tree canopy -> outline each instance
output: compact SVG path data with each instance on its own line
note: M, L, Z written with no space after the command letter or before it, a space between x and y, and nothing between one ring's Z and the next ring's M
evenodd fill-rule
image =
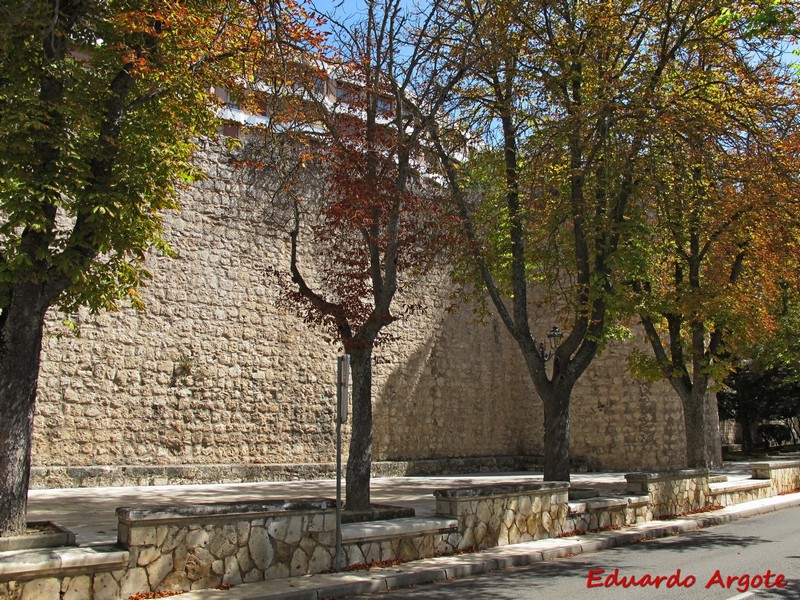
M313 17L295 2L262 3L234 0L159 2L147 0L99 0L4 2L0 7L0 155L0 412L0 534L23 528L30 456L30 443L44 314L53 305L68 312L85 305L94 310L115 308L122 298L141 306L137 289L148 275L142 265L148 248L170 251L161 237L161 211L176 207L178 189L201 175L191 161L197 144L205 136L216 136L219 100L213 92L215 85L238 90L266 72L279 74L287 56L319 40L309 26Z

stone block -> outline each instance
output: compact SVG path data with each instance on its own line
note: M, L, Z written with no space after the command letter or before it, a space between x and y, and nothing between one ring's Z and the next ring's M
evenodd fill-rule
M129 546L155 545L157 540L156 528L152 526L139 527L134 525L130 528L128 536L128 542Z
M160 557L161 557L161 552L160 548L156 547L145 547L140 550L137 557L136 561L136 565L141 566L145 566L151 563Z
M190 531L186 534L185 543L189 549L200 548L204 548L209 542L210 537L209 532L203 529L195 529Z
M135 593L139 592L152 591L150 589L146 569L139 567L129 569L120 580L119 594L125 598ZM155 537L155 530L153 534Z
M189 589L191 585L191 581L184 575L186 574L173 571L166 576L160 583L158 591L177 591Z
M73 577L65 577L61 584L61 600L84 600L91 598L92 590L92 584L91 577L84 575Z
M239 564L236 558L231 555L224 560L223 584L236 585L242 583L242 575Z
M292 556L290 563L290 576L304 575L308 573L309 557L302 549L298 548Z
M105 572L96 574L93 579L92 586L92 596L93 600L117 600L120 595L119 583L110 572Z
M272 565L274 552L271 540L266 530L260 526L251 530L248 546L250 557L256 566L262 570L268 569Z
M164 579L173 569L173 558L171 554L167 554L162 556L147 566L146 571L151 590L157 590Z
M20 600L60 600L61 596L61 582L56 578L42 578L26 582L22 584L22 592L20 596Z

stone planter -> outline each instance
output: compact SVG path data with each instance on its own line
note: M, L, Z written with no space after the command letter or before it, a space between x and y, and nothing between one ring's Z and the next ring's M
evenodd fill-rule
M482 485L465 488L439 490L435 491L437 515L458 519L461 538L459 548L477 547L484 548L554 537L563 532L567 512L569 482L533 482L520 484Z
M36 533L27 533L23 535L17 536L0 537L0 552L37 549L70 546L74 546L76 542L76 538L74 533L54 522L47 521L45 522L34 522L28 523L28 529L40 529L43 531Z

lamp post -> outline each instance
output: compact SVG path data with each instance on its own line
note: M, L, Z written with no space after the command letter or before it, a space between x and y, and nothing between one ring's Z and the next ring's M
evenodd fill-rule
M339 571L345 566L345 558L342 546L341 522L342 516L341 480L342 476L342 425L347 422L348 417L350 366L350 354L337 357L337 405L336 428L336 508L335 512L336 522L335 553L332 566L335 571Z
M543 361L547 362L553 357L561 339L563 338L564 334L557 325L554 325L546 335L549 342L550 351L546 353L544 342L540 342L539 347L539 351Z

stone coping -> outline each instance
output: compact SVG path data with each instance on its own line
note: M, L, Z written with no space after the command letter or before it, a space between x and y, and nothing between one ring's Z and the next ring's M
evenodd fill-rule
M587 499L568 503L568 509L570 514L581 514L589 512L607 509L622 509L632 507L644 506L648 504L650 499L649 496L602 497Z
M637 507L646 505L650 503L650 495L638 495L636 496L627 496L626 498L628 502L628 507Z
M458 525L458 520L453 518L439 517L415 517L411 518L405 518L357 523L353 523L342 525L342 543L351 543L388 538L392 538L457 531Z
M47 548L76 545L76 534L57 523L52 521L41 521L39 522L30 522L27 524L29 528L39 526L46 526L56 531L51 531L36 533L27 533L23 535L0 537L0 552L4 552L18 550L25 550Z
M92 547L72 547L16 551L0 553L0 581L7 581L22 578L28 579L42 577L51 574L62 574L66 571L72 572L85 570L90 571L102 571L128 567L129 551L121 549L117 546L94 546Z
M753 479L749 480L743 480L731 482L727 482L713 483L709 485L709 495L715 495L738 491L746 491L755 489L770 488L772 484L769 479Z
M249 518L266 515L284 514L290 512L331 511L335 510L335 501L330 499L314 498L306 499L261 501L250 501L226 503L200 504L166 505L143 507L123 507L117 508L116 513L119 520L125 523L147 523L189 519L227 518L244 515Z
M800 467L800 460L779 460L777 461L770 461L751 463L751 469L779 469Z
M569 482L529 482L525 483L495 484L490 484L467 487L436 490L433 493L437 499L458 499L481 498L496 496L503 496L524 494L528 492L539 492L543 493L567 491L569 488Z
M708 477L710 472L705 468L699 468L697 469L683 469L653 472L639 472L626 474L625 477L628 482L649 482L670 480L677 479L686 479L700 477Z

